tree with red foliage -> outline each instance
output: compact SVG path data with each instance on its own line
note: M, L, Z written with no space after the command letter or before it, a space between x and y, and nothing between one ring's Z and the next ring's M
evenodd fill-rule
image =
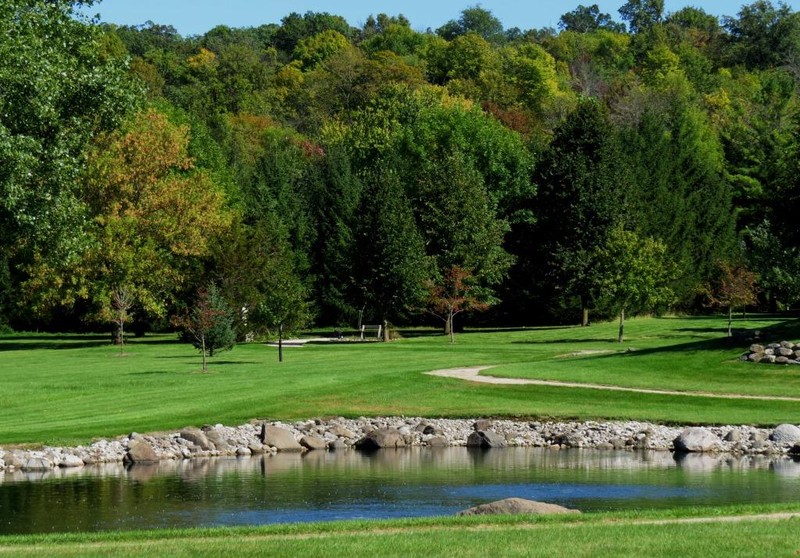
M438 281L429 281L428 286L427 311L445 322L445 334L449 335L451 343L455 343L453 321L455 316L463 311L483 311L488 309L493 301L486 291L476 284L473 272L469 269L454 265L447 269Z
M756 274L750 271L742 264L735 264L725 261L717 261L717 275L713 282L707 289L707 294L711 305L728 309L728 326L727 333L728 337L732 337L732 316L734 307L742 307L756 303L758 290L756 285L757 279Z

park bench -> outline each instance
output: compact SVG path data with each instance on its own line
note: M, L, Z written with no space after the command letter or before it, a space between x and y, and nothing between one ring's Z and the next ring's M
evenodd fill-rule
M376 337L379 338L381 337L382 325L361 325L360 332L360 337L362 341L365 337L365 333L370 332L376 332Z

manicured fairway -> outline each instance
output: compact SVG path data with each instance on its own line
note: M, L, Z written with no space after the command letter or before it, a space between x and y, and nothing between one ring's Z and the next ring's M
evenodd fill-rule
M665 389L800 397L800 367L755 365L737 361L747 344L731 345L724 337L725 321L720 318L665 318L630 320L624 345L615 342L616 324L597 324L590 327L539 328L461 333L453 346L441 335L417 335L389 343L344 344L332 343L285 349L286 361L278 364L276 349L260 344L240 345L211 359L209 373L199 373L199 355L189 346L176 343L170 334L133 340L122 357L105 336L19 334L0 338L0 443L81 443L94 437L170 429L219 422L234 424L254 418L292 419L334 415L489 416L629 419L682 423L736 423L769 425L784 422L800 423L800 403L783 401L729 400L537 386L489 386L423 374L434 369L497 364L488 374ZM797 339L800 333L795 319L760 318L736 326L761 329L768 340Z
M593 514L585 516L436 518L421 520L290 525L255 528L141 532L0 538L0 556L192 556L349 556L452 556L456 557L509 556L556 557L564 556L697 557L707 558L726 557L796 556L800 548L800 509L773 507L772 514L744 515L725 509L633 514Z

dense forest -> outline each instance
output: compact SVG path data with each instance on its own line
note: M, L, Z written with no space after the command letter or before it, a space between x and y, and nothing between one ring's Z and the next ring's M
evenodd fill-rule
M241 335L309 325L352 327L359 323L448 324L457 313L474 323L501 325L586 322L624 312L707 312L718 306L749 303L770 310L788 309L800 299L800 113L800 16L783 3L758 0L721 19L692 7L665 14L663 0L628 0L614 16L582 4L562 16L556 29L506 29L487 9L469 6L438 30L419 31L402 15L370 14L360 29L330 13L289 13L280 23L237 29L219 26L200 36L182 37L170 25L102 26L82 15L92 4L65 0L0 0L0 327L19 329L88 329L133 320L135 330L169 327L171 317L194 302L198 289L212 289L223 305L234 310Z

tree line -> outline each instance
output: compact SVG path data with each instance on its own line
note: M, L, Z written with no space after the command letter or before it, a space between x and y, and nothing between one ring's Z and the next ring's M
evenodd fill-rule
M486 9L471 6L437 30L418 31L405 16L370 15L360 28L330 13L290 13L280 23L240 29L219 26L200 36L182 37L170 25L102 26L84 15L92 3L63 0L0 0L0 324L15 328L75 329L130 322L135 330L166 327L210 290L231 312L240 336L314 324L347 327L360 323L441 323L452 332L453 317L461 313L482 324L507 325L581 321L644 311L706 311L710 304L743 300L772 310L790 308L800 297L798 80L800 76L800 16L783 3L758 0L721 19L691 6L666 14L663 0L628 0L613 18L593 4L563 14L556 29L507 29ZM713 289L744 276L751 296L725 297Z

